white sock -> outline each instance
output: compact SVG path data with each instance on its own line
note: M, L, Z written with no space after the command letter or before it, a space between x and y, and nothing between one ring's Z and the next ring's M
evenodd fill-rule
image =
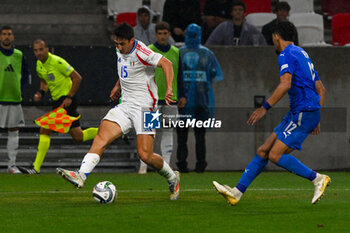
M144 168L145 166L146 168L145 169L147 170L147 168L148 165L140 159L140 169Z
M10 169L10 167L15 165L17 153L18 153L19 135L19 131L8 131L8 133L7 148L9 161L8 162L8 166Z
M313 180L312 181L315 186L323 177L321 174L317 173L315 179Z
M232 192L236 198L236 199L240 200L243 194L240 190L235 187L232 189Z
M166 130L164 129L161 135L161 151L163 159L167 164L170 164L171 157L173 150L173 131L172 129Z
M158 171L158 173L164 177L169 181L170 181L170 182L175 180L176 179L176 175L172 169L170 167L164 160L163 162L163 168Z
M79 174L80 173L83 180L85 180L99 162L100 161L100 157L98 154L92 153L87 153L84 158L82 162L81 166L79 170Z

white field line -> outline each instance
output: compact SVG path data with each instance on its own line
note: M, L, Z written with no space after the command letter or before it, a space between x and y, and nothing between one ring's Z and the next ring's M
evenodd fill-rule
M1 192L0 190L0 195L7 195L26 194L57 194L84 193L88 193L93 191L91 190L84 190L76 191L60 190L58 191L34 191L12 192ZM248 191L301 191L312 191L315 189L309 188L310 189L290 188L249 188ZM138 192L144 193L165 192L170 192L166 189L162 190L118 190L118 193L129 193ZM215 191L214 187L213 189L182 189L181 192L215 192ZM337 188L333 189L331 188L332 191L350 191L350 188L343 188L345 189Z

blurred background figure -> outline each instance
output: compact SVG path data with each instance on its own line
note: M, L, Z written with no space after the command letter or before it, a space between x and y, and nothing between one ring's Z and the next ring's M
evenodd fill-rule
M14 34L12 28L9 26L3 26L0 31L0 128L5 128L8 132L7 146L8 158L8 172L14 174L21 173L15 165L19 144L19 127L23 127L25 125L23 113L21 105L22 100L21 89L23 85L28 83L29 75L29 69L23 54L20 50L14 49L13 45L14 39Z
M246 8L245 3L239 0L235 0L232 5L231 11L232 19L224 22L217 26L211 34L205 44L206 46L211 45L232 45L236 46L247 45L252 45L257 46L262 45L266 45L266 41L260 31L254 26L246 22L245 18L245 14Z
M147 6L142 6L144 7L139 8L137 12L137 24L134 28L134 31L135 39L139 40L148 45L155 43L157 41L155 29L155 25L152 21L153 15L153 11L148 8ZM169 35L169 42L170 44L174 44L175 42L173 38Z
M202 43L205 43L212 31L221 23L232 18L231 11L231 5L233 1L234 0L205 0L204 9L204 20L202 38Z
M134 28L134 32L135 38L136 39L141 41L147 45L149 45L155 42L156 41L155 32L155 24L151 21L153 17L153 12L146 6L142 6L144 7L139 8L137 12L137 24Z
M187 98L184 97L179 100L179 111L180 115L191 115L192 119L200 120L204 121L213 117L215 104L214 95L212 88L212 82L217 82L223 80L223 76L221 68L213 52L201 45L201 36L202 32L201 27L196 24L191 24L186 28L185 42L185 46L180 48L180 56L183 74L184 84L184 95ZM187 141L189 128L183 128L177 127L177 141L178 145L177 152L177 165L180 172L188 172L187 161L186 161L188 154ZM197 159L195 171L200 173L204 172L207 165L206 158L205 133L206 129L202 127L195 127L194 130L196 142L196 159Z
M200 3L198 0L166 0L163 11L163 21L169 23L171 30L171 34L175 41L176 42L184 42L185 34L185 30L188 25L192 23L201 24L201 20Z
M263 26L262 30L262 34L263 34L268 45L273 45L272 34L277 23L281 21L287 21L288 19L289 13L291 9L290 5L286 2L282 1L283 2L277 2L275 8L274 12L276 15L276 19L275 19ZM298 45L298 34L296 37L296 41L293 42L295 43L293 44Z

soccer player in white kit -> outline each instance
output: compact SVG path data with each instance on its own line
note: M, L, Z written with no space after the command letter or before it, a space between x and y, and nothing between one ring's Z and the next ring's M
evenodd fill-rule
M160 54L154 52L150 49L142 42L134 39L134 32L132 27L126 23L122 23L117 26L114 35L114 41L117 49L118 69L119 78L109 97L113 100L119 97L121 92L122 99L121 103L109 111L100 124L99 130L88 153L84 157L79 171L71 171L60 168L57 168L57 172L64 178L78 188L83 187L86 179L98 163L106 147L113 141L122 135L128 133L131 128L134 127L137 135L137 149L140 159L153 168L168 180L170 195L170 200L177 200L180 192L180 173L172 170L168 164L157 154L153 153L153 147L155 131L154 129L144 131L142 123L142 110L154 111L156 107L158 97L157 92L157 88L154 77L154 71L157 66L162 68L166 78L167 88L165 100L168 105L172 102L172 88L173 74L172 63Z

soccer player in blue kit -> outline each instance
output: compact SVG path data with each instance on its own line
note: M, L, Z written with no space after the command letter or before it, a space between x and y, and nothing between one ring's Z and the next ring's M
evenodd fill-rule
M329 176L317 173L303 164L296 158L289 154L294 150L301 150L301 144L309 134L316 134L320 133L320 110L324 103L325 89L315 70L312 62L307 53L301 48L292 44L297 34L295 26L286 20L278 23L273 34L272 34L274 45L279 55L278 61L280 70L280 83L275 90L270 98L264 103L262 107L255 110L247 121L248 124L253 125L261 119L271 107L276 104L288 91L290 102L290 110L266 141L259 147L253 160L249 163L236 186L232 188L227 185L222 185L215 181L213 181L214 188L224 197L229 204L236 205L252 181L263 171L269 160L279 166L295 174L310 180L314 185L315 189L312 204L316 203L320 200L331 180Z

